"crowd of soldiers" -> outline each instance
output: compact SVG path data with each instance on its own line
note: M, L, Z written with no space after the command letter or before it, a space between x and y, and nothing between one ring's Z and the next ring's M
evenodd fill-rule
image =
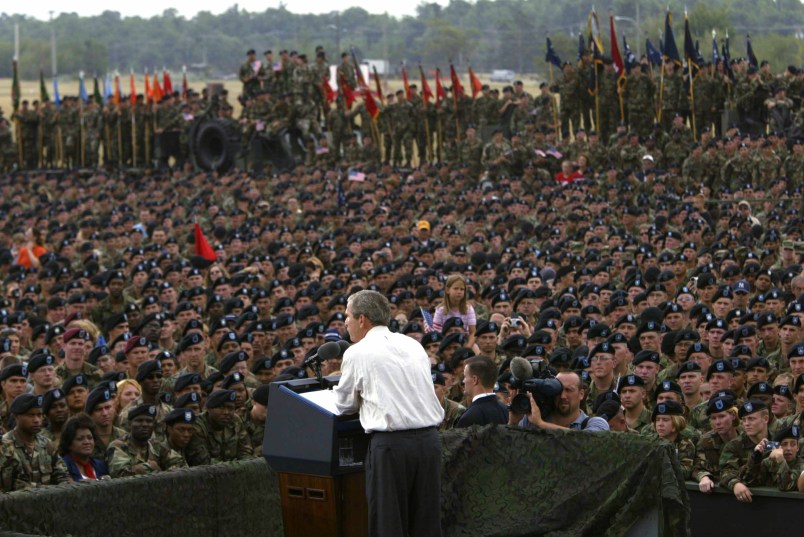
M0 484L5 491L77 480L113 478L260 456L266 414L283 410L267 407L267 383L310 376L303 363L324 342L345 338L346 298L358 289L376 289L390 298L394 329L419 340L432 360L434 389L445 408L444 429L451 427L467 404L462 389L463 363L473 355L487 355L499 368L498 397L508 404L520 388L509 369L513 356L580 375L583 409L606 419L613 434L657 435L676 444L683 473L707 492L722 486L747 502L755 485L803 491L800 427L804 410L804 243L802 219L802 141L784 130L751 135L729 124L721 137L706 123L693 132L677 108L668 127L652 121L646 136L635 130L640 123L617 121L608 136L570 118L573 136L560 136L566 102L558 110L546 83L535 100L518 83L503 89L501 101L489 87L476 99L446 100L441 104L458 112L442 123L443 153L437 163L407 159L418 129L405 91L395 93L380 113L408 121L407 132L391 131L391 150L371 149L372 134L348 129L345 149L319 138L312 160L270 175L235 170L224 174L197 173L190 167L168 171L12 172L0 176L0 275L3 281L0 302ZM279 68L263 69L252 52L240 73L246 91L244 112L262 106L276 114L275 92L293 109L299 84L315 92L315 78L288 68L282 52ZM443 302L445 281L452 273L461 275L478 323L470 328L453 316L436 331L424 320ZM211 240L216 261L203 258L195 223ZM354 82L353 66L346 55L338 69L345 84ZM339 358L323 363L324 374L338 373ZM225 115L226 99L208 99L209 105ZM206 106L203 94L177 108ZM363 176L349 181L342 172L353 167ZM424 155L439 150L425 140Z

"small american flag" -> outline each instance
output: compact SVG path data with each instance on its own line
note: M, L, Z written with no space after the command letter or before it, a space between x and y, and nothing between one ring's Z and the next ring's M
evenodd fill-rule
M421 307L420 309L424 322L425 333L433 332L433 317L431 313L427 310Z
M329 148L327 147L318 147L315 152L317 156L318 155L327 154L329 153Z
M353 181L360 182L364 182L366 178L365 174L364 173L353 170L349 172L348 176L348 180Z
M546 155L552 156L553 157L557 159L561 159L562 157L562 153L561 153L554 148L550 147L547 152L546 150Z

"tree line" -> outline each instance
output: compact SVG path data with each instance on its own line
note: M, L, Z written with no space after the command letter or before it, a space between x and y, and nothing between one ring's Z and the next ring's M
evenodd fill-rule
M236 5L218 16L204 11L189 19L180 16L175 9L167 9L160 15L149 18L125 17L112 10L88 18L72 13L62 13L49 22L16 15L0 14L0 77L11 77L14 24L20 25L20 74L23 79L38 78L40 70L51 76L50 31L54 32L57 43L57 61L59 74L76 77L79 70L102 75L108 71L128 72L133 67L139 74L146 68L179 70L185 65L200 76L214 78L234 75L248 48L297 50L311 56L316 45L324 46L334 64L339 52L354 47L360 58L387 59L394 68L403 62L414 66L420 63L427 68L447 66L450 60L460 67L469 64L478 72L510 68L518 73L546 75L545 37L549 35L563 60L575 60L579 32L586 34L586 22L591 3L585 0L479 0L472 2L453 0L446 7L422 2L414 16L395 18L386 14L374 15L358 7L320 15L290 13L283 5L257 13L238 9ZM729 33L733 57L744 55L744 36L750 32L755 50L760 59L771 59L774 71L804 63L804 5L798 0L687 0L693 34L705 58L711 58L712 29L716 30L719 40ZM626 35L633 50L644 53L646 37L657 44L667 5L665 0L608 0L594 3L603 23L610 11L618 17L618 35ZM670 2L677 26L683 24L684 3Z

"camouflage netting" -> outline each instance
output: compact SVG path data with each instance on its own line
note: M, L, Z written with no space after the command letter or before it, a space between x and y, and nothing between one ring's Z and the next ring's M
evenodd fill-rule
M688 535L689 501L672 445L637 435L550 431L528 431L497 426L447 431L442 435L444 466L442 482L442 511L446 537L491 536L623 536L635 521L655 507L659 510L660 536Z
M672 446L636 435L568 432L538 432L489 426L445 432L442 437L444 449L444 471L442 477L442 508L447 537L551 535L559 536L592 535L621 536L643 514L658 506L664 537L688 534L689 502ZM261 458L252 461L193 468L153 475L85 484L73 484L0 495L0 530L57 537L72 535L113 535L120 537L151 535L210 537L219 535L281 537L283 533L277 478Z
M0 495L0 529L36 535L46 535L56 537L71 535L114 535L118 537L141 537L145 535L161 535L199 537L223 535L230 536L245 536L281 537L283 533L277 482L275 475L261 458L249 461L178 470L147 476L105 481L97 483L64 485Z

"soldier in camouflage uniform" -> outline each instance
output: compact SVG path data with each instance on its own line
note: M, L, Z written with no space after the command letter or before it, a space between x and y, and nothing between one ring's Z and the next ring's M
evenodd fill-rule
M419 162L422 165L427 159L426 144L427 146L427 136L425 126L427 119L426 112L424 108L424 102L418 91L417 84L410 84L411 97L407 101L409 106L411 119L411 134L416 144ZM407 161L411 161L410 156Z
M683 416L683 406L676 401L668 400L656 405L651 414L653 430L659 437L669 441L674 444L684 479L691 479L695 457L695 446L692 440L685 438L682 432L687 424Z
M268 402L269 388L267 384L264 384L255 389L250 400L244 408L243 420L253 451L254 456L260 456L262 452L262 448L265 429L265 423L267 415L267 406Z
M399 166L404 165L409 168L411 164L414 131L412 111L412 105L405 100L405 93L403 89L396 92L396 102L390 111L393 124L393 155L391 160L394 166Z
M239 70L239 78L243 85L242 91L242 95L248 97L254 96L261 87L261 77L265 76L264 68L261 62L257 60L255 50L252 49L247 52L247 60L241 66Z
M775 154L772 142L766 140L762 143L761 150L755 159L755 165L753 181L755 185L761 186L766 189L770 187L771 183L777 178L782 167L781 159Z
M481 161L483 154L483 145L477 136L477 131L472 127L466 128L465 137L458 143L457 152L457 160L468 164L473 177L478 177L482 169Z
M800 138L796 138L793 144L792 152L785 160L783 167L783 172L786 177L795 184L800 184L804 183L804 141Z
M41 137L42 166L48 168L55 168L57 163L56 134L57 120L58 114L54 106L48 98L41 103L38 110L39 122L41 132L40 139Z
M551 92L549 86L546 82L542 82L539 87L540 89L540 95L536 97L534 115L533 114L534 124L539 128L543 128L547 126L555 127L558 110L558 106L555 97Z
M767 87L761 80L755 67L749 67L747 76L738 79L734 90L736 107L739 113L739 126L741 131L756 134L764 132L767 107L763 106L769 95L769 91Z
M494 177L504 174L510 173L510 169L513 154L511 146L504 138L501 129L495 129L492 137L492 141L484 146L481 161L482 166Z
M23 156L23 169L36 169L38 164L37 136L39 121L39 117L35 109L30 108L28 100L23 100L21 104L21 108L12 114L12 120L18 121L20 124L22 152Z
M18 161L17 145L12 136L12 127L8 119L0 115L0 172L9 172L17 165Z
M642 65L633 68L622 90L624 94L623 99L628 111L628 122L632 130L636 131L641 136L646 136L650 133L655 116L654 96L656 91L655 83L648 75L644 74Z
M673 120L676 114L680 114L683 118L689 109L688 99L680 69L671 61L665 63L665 71L663 83L657 90L662 91L662 95L657 96L661 104L662 122L665 129L668 130L672 127Z
M766 443L762 442L757 445L748 461L746 471L746 480L761 486L768 486L776 488L782 491L798 491L797 484L800 476L804 470L804 461L798 456L799 450L800 432L797 425L782 430L773 437L774 441L780 443L780 447L771 449Z
M690 143L684 140L681 131L675 127L671 131L670 140L664 147L664 155L663 164L668 167L670 163L678 163L680 166L685 161L689 153Z
M341 55L341 63L338 65L337 70L338 83L345 82L351 89L355 89L357 86L357 79L355 69L351 62L349 54L344 51Z
M740 188L744 185L753 182L755 164L751 156L751 151L748 145L742 143L738 150L738 154L727 161L721 169L720 180L717 186L725 186L729 188L733 191Z
M577 130L580 126L580 104L581 97L580 93L581 89L578 82L574 67L568 62L563 65L563 78L553 90L559 94L560 100L561 136L565 139L569 138L571 128Z
M618 76L613 67L613 61L607 57L604 61L604 67L599 80L599 104L600 124L596 130L604 139L608 139L615 130L617 123L621 120L620 111L620 103L618 93Z
M721 473L720 484L732 492L739 501L747 502L751 500L751 493L748 487L759 484L752 481L753 476L749 471L749 460L753 455L755 447L760 441L769 437L768 427L769 411L763 403L756 401L749 401L740 405L738 413L741 420L743 431L734 439L730 441L724 446L720 459ZM760 454L760 458L764 458L767 454Z
M311 84L314 90L313 95L314 100L317 106L317 110L316 119L320 121L320 118L326 117L325 111L326 97L324 93L322 84L324 80L329 80L330 74L329 65L324 51L317 52L315 61L310 67Z
M159 449L174 453L181 457L182 463L180 466L187 466L186 453L186 449L193 436L196 416L192 410L184 408L178 408L171 411L165 418L166 433L165 438L160 444Z
M433 382L436 395L444 410L444 418L438 429L442 431L452 429L466 410L466 407L450 399L447 395L448 389L445 387L446 383L444 376L439 372L434 370L432 373Z
M212 393L207 400L205 412L198 416L195 425L195 432L186 451L187 462L192 466L247 459L251 457L253 453L245 426L239 416L235 412L236 393L232 390L219 390Z
M720 481L720 457L725 445L738 436L738 419L734 401L729 397L713 397L706 403L706 416L714 428L703 435L696 446L696 454L692 477L699 485L700 492L709 493Z
M64 483L69 481L68 470L56 451L56 446L41 433L43 425L42 401L43 395L23 394L15 399L11 406L10 411L15 417L17 423L14 429L4 435L0 444L0 486L4 492Z
M133 408L127 413L130 426L130 433L110 443L106 457L112 478L155 473L185 466L181 456L153 439L156 411L155 406L145 404Z
M332 143L329 152L333 154L328 157L339 161L344 143L348 141L348 137L351 131L351 121L350 116L346 109L343 97L339 96L336 101L336 106L329 114L327 118L327 125L332 139Z
M99 155L100 145L103 134L103 114L95 100L91 98L83 112L84 140L84 166L91 168L97 167L99 163Z

